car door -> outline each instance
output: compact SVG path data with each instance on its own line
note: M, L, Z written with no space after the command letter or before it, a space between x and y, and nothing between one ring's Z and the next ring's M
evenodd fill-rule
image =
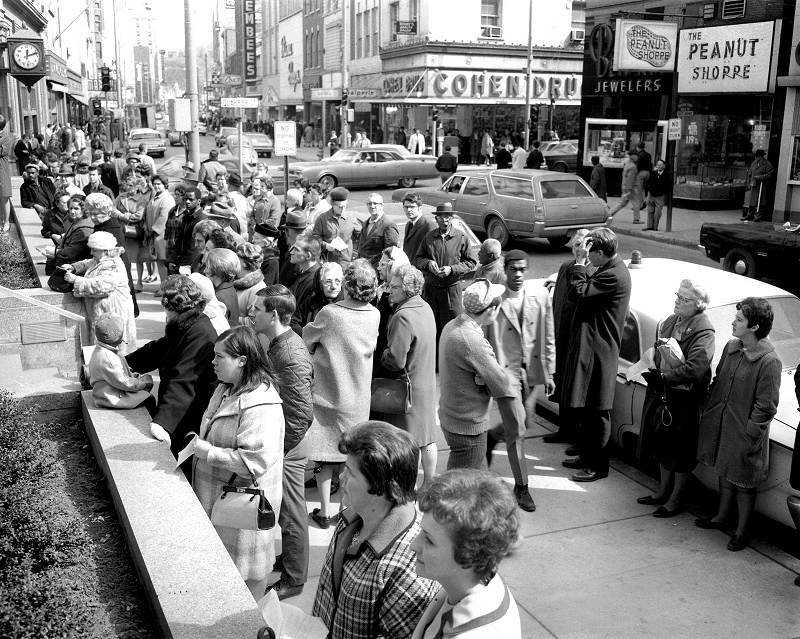
M401 169L398 165L400 164L392 153L384 151L378 151L373 153L375 161L375 173L376 179L375 184L395 184L400 178L408 176L403 175Z
M466 181L457 197L454 206L455 210L459 213L466 223L473 228L482 228L482 219L489 202L489 190L487 176L469 176Z
M646 388L642 383L635 381L627 381L626 370L641 359L642 338L640 325L635 315L628 311L624 325L620 348L616 386L611 421L615 440L620 446L628 448L628 452L633 452L638 455L639 441L638 437L641 427L641 418ZM648 344L653 344L654 334L648 338Z
M446 202L450 202L454 210L457 210L456 206L459 193L466 180L466 176L457 174L455 174L441 187L441 191L439 195L439 203Z

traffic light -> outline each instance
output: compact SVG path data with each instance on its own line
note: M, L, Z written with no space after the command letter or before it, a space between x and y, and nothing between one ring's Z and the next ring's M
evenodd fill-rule
M96 116L102 116L103 113L101 101L100 99L93 99L92 104L93 114Z
M348 101L349 96L347 88L342 88L342 98L341 103L343 107L347 107Z
M101 69L101 90L104 92L108 92L112 91L111 70L108 66L103 66Z
M540 107L539 105L532 105L530 113L531 124L532 126L537 124L539 119L539 115Z
M433 113L432 120L434 124L434 127L438 126L439 118L439 110L435 105L433 108Z

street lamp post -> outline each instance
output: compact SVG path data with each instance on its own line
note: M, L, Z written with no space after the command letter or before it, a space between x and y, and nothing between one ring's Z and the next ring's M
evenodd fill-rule
M197 124L198 118L197 63L196 65L193 31L192 0L184 0L185 28L186 83L187 87L185 95L190 99L191 130L188 136L189 146L189 158L196 168L200 166L199 133Z
M530 115L531 103L531 84L532 62L532 41L533 19L533 0L530 0L529 9L529 26L528 47L526 71L526 86L525 119L524 142L526 151L528 151L530 144L530 137L531 119Z

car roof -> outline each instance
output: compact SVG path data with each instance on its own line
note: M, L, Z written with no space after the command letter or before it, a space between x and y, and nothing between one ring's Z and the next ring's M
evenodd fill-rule
M497 169L470 167L456 170L456 174L471 176L486 176L495 175L525 179L529 179L533 177L542 178L546 178L549 180L573 180L580 179L578 175L535 169Z
M140 134L150 134L161 135L157 130L149 128L135 128L130 131L129 135Z

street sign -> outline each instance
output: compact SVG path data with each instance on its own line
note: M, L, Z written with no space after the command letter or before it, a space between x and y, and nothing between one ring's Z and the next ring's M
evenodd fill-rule
M312 100L324 100L339 101L342 97L342 90L339 88L311 88L311 96Z
M297 152L296 123L293 121L278 121L274 123L274 154L279 157L292 156L296 156Z
M224 97L220 99L222 108L258 108L258 98L230 97Z
M674 118L669 120L668 134L668 141L675 141L680 140L681 136L681 120L678 118Z
M241 75L225 75L222 79L223 86L241 86L243 81Z
M396 21L395 24L395 33L399 35L417 35L417 21Z

